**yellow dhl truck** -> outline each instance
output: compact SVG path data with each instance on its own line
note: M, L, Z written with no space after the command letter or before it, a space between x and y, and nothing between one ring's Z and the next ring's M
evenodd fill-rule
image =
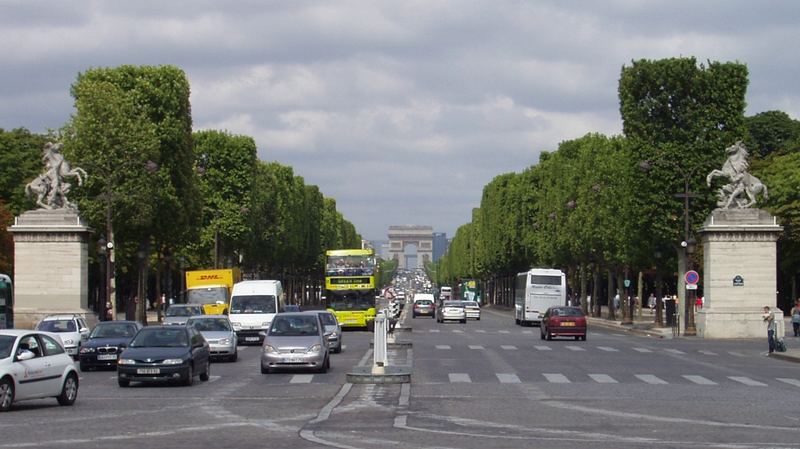
M241 281L241 271L237 268L231 268L229 269L221 269L188 271L185 273L186 283L186 304L201 304L205 314L227 314L228 310L231 292L234 284Z

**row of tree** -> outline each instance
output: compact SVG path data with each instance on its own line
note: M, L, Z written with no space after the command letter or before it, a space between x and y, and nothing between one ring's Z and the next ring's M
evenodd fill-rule
M473 210L471 222L460 227L445 255L434 269L439 283L452 284L463 278L481 278L485 297L491 302L509 305L513 304L513 275L534 266L562 267L568 274L573 293L582 297L586 308L586 296L609 299L619 288L623 305L629 292L622 288L623 279L633 279L634 293L643 298L643 290L655 291L660 299L662 286L674 293L678 275L686 269L686 264L702 260L702 247L687 259L680 243L686 240L692 249L696 232L717 202L716 189L706 185L707 173L721 167L726 157L723 149L742 139L751 151L750 171L769 186L769 198L760 205L778 216L785 230L780 242L779 259L785 285L783 302L797 296L796 275L800 268L798 231L800 207L796 193L800 187L800 124L781 111L769 111L750 117L744 116L748 69L743 64L710 62L698 65L693 57L658 60L638 60L622 68L619 84L620 110L623 122L623 135L610 137L595 133L561 143L556 151L540 153L539 163L520 172L499 175L484 187L480 207ZM593 314L599 315L601 301L596 299ZM691 198L687 209L686 194Z
M251 277L284 279L290 296L307 299L306 288L318 290L325 249L360 247L362 238L337 209L335 199L325 197L317 186L309 185L288 166L258 160L256 145L252 137L211 130L193 132L189 97L190 87L184 71L174 66L122 66L114 68L96 68L79 74L71 89L76 111L62 129L40 136L24 130L0 131L0 197L6 206L0 206L0 216L6 224L10 216L35 207L23 192L25 184L42 171L41 149L48 139L64 142L64 155L73 165L85 169L89 177L82 186L73 185L68 198L77 202L81 214L100 238L114 242L118 292L124 297L141 294L143 286L135 287L142 273L153 273L143 288L152 287L141 297L156 298L166 288L171 295L177 292L183 270L238 266ZM10 271L8 252L2 251L0 271ZM9 236L0 234L1 242L8 244Z

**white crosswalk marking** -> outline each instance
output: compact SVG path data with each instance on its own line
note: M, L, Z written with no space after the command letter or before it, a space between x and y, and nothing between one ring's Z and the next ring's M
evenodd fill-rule
M511 332L507 330L501 330L499 331L497 332L499 333L504 334L508 334Z
M446 350L450 350L451 348L451 346L449 345L435 345L436 349Z
M501 345L501 348L505 350L515 350L519 349L515 346L511 345Z
M543 375L547 380L548 382L553 383L570 383L570 381L567 377L562 374L543 373Z
M464 373L450 373L448 374L450 383L470 383L471 381L470 377L468 374Z
M669 383L654 375L648 374L636 374L635 377L649 384L656 385L662 385Z
M733 351L727 351L728 354L739 357L744 357L745 355L739 352Z
M480 329L476 329L475 332L480 333L486 333L486 330Z
M514 374L510 374L496 373L496 376L501 383L521 383L521 382L518 376Z
M698 352L705 355L709 355L714 356L718 355L718 354L712 351L706 350L699 350Z
M299 375L295 375L291 378L290 383L296 384L299 383L309 383L313 380L313 375L303 374L305 375L301 375L297 374Z
M604 351L609 352L618 352L620 351L616 349L611 347L603 346L598 346L597 348Z
M800 380L788 378L777 378L777 380L778 380L785 383L799 387L800 387Z
M729 380L730 379L748 386L762 386L766 388L767 384L757 381L754 380L748 377L742 376L728 376Z
M429 329L429 332L432 333L437 333L441 331L438 329Z
M645 348L637 347L633 347L632 349L638 352L643 353L652 353L653 351L649 349Z
M456 333L462 333L465 331L461 330L455 329L451 332Z
M579 346L569 345L565 347L572 351L585 351L585 348Z
M717 385L717 383L710 380L702 376L696 375L685 375L681 376L692 382L696 384L703 385Z
M469 345L469 349L477 350L481 350L485 349L484 346L480 345Z
M606 374L589 374L588 376L595 381L599 383L608 383L606 384L618 383L617 381L610 376Z
M534 345L534 348L540 351L549 351L552 349L548 346L540 345Z
M667 348L663 350L674 354L686 354L685 352L675 349Z

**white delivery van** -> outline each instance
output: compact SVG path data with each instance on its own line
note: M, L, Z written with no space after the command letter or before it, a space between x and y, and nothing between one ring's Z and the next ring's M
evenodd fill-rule
M238 344L260 344L263 340L263 332L267 331L275 315L284 309L285 300L281 282L276 280L251 280L234 284L229 307L229 319L237 335Z

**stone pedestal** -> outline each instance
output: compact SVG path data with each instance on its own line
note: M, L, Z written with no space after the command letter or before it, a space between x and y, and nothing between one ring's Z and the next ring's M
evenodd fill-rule
M705 299L704 307L696 313L696 325L699 336L706 338L758 338L766 336L766 327L762 318L762 310L765 305L775 310L777 283L776 279L777 265L776 242L783 229L772 215L765 211L757 209L716 209L708 217L700 231L704 254L704 277L702 282Z
M9 228L14 240L15 324L16 328L31 328L45 315L55 313L74 313L83 315L92 323L95 319L95 314L88 309L88 237L90 230L82 221L76 211L68 209L27 211L16 218L14 225Z

